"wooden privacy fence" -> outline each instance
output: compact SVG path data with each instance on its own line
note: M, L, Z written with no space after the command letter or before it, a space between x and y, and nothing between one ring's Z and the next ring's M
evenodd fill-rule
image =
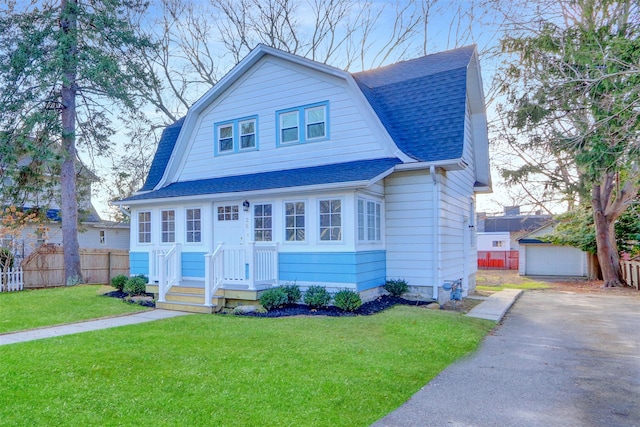
M62 246L54 245L42 245L22 261L24 288L39 288L61 286L65 285L64 271L63 250ZM80 254L82 275L85 283L104 284L110 283L111 278L120 274L129 275L129 252L125 250L93 249L81 249Z
M627 283L627 284L640 290L640 260L630 260L626 261L621 261L621 265L624 279Z
M483 269L518 270L519 258L519 251L511 250L513 251L478 251L478 268Z

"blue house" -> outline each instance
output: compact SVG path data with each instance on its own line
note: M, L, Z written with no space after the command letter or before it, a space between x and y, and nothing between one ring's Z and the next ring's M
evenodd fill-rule
M412 293L424 298L445 298L439 288L446 280L462 279L465 292L475 286L476 263L474 195L491 191L486 114L477 51L471 46L430 55L363 72L353 74L260 44L190 109L184 118L165 128L145 184L136 194L118 203L131 209L130 273L150 276L149 291L157 293L159 307L211 312L220 308L258 299L261 291L278 284L321 285L332 291L348 288L360 293L365 300L376 296L387 279L406 279Z

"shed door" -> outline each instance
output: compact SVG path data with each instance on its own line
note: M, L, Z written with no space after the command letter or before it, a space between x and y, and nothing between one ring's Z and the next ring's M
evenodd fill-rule
M585 275L585 258L583 252L576 248L565 246L543 245L527 245L526 250L526 275L563 276L581 276Z

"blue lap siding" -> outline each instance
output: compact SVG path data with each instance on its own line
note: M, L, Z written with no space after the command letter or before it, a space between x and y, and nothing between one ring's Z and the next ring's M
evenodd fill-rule
M328 283L344 283L345 285L356 284L358 292L384 284L386 276L386 251L365 251L367 252L313 253L279 253L279 277L281 282L291 281Z
M141 274L147 276L149 275L149 252L129 252L130 264L130 275L137 275Z

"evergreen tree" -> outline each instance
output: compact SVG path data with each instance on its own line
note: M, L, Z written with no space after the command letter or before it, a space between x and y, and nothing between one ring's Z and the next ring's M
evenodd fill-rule
M139 52L153 46L133 23L147 7L146 1L134 0L81 1L77 0L45 0L21 4L22 10L13 2L0 7L0 102L0 160L5 198L13 202L25 187L34 195L51 185L51 176L60 177L55 189L59 191L63 234L65 278L67 284L81 282L78 229L77 171L78 148L85 149L95 156L109 152L109 137L115 132L111 122L116 111L136 111L136 99L131 95L154 85L156 80L139 62Z
M502 40L504 51L515 55L516 59L506 71L504 90L510 102L505 111L512 130L512 143L524 151L536 151L548 154L533 156L531 162L509 175L516 182L526 183L530 176L528 171L534 171L550 158L572 159L571 169L577 174L572 191L591 204L598 258L606 287L623 285L616 239L615 223L637 196L640 185L640 146L638 138L640 134L640 23L637 19L639 11L638 1L579 0L561 2L564 19L539 17L539 27L534 31L513 32ZM550 174L546 185L556 189L562 176ZM579 206L581 200L573 200L573 206Z

